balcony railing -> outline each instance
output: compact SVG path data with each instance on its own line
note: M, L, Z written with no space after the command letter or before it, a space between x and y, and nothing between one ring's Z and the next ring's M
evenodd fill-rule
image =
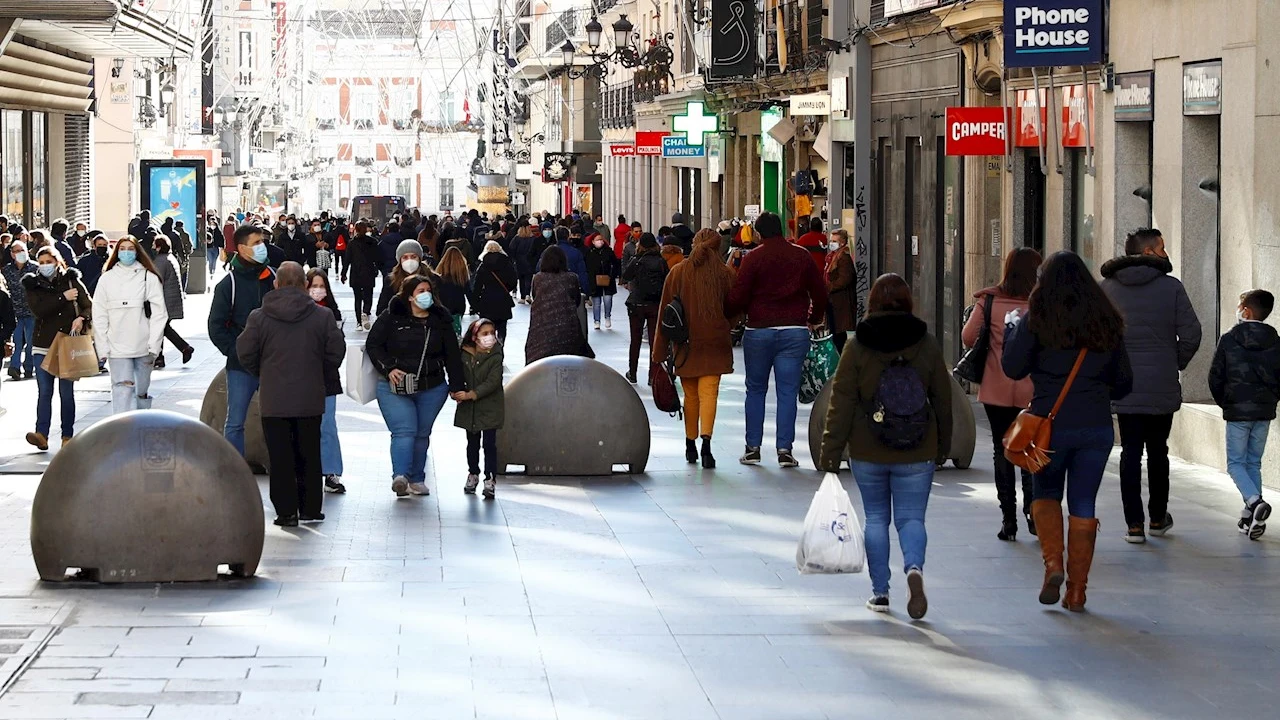
M780 4L782 32L785 39L786 68L782 67L778 44L778 17L768 12L764 18L766 47L765 73L770 75L795 71L811 71L825 69L827 65L827 52L823 47L822 22L823 0L786 0Z
M547 26L545 51L549 53L556 51L571 37L578 34L580 30L579 22L581 13L576 7L563 12Z

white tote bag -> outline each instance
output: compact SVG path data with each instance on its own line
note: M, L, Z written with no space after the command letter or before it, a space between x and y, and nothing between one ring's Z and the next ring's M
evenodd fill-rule
M376 399L377 384L380 378L379 374L368 357L364 345L353 345L348 348L345 361L346 387L346 395L358 403L364 405L369 403Z
M827 473L813 500L806 516L796 555L797 568L801 574L819 573L824 574L861 573L865 565L865 555L862 523L846 492L835 473Z

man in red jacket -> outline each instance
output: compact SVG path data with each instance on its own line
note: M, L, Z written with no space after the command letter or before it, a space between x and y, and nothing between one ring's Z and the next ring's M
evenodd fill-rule
M747 328L743 341L746 370L746 452L739 461L746 465L758 465L761 461L765 403L771 371L775 378L777 402L776 437L779 466L790 468L799 465L792 452L797 414L797 399L804 360L810 344L810 327L820 324L826 312L827 296L823 276L806 251L784 240L781 218L772 213L764 213L755 221L755 232L761 239L758 245L743 258L727 302L727 316L747 314Z
M620 214L617 219L618 223L613 230L614 241L613 248L616 255L620 260L622 258L625 245L631 232L631 227L626 220L625 215Z

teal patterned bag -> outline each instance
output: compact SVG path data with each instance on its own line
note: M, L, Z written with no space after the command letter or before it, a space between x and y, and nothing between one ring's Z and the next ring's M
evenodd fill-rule
M804 404L809 404L814 402L827 382L835 373L839 360L839 354L834 346L831 334L828 332L820 336L811 336L811 344L803 364L802 375L799 391L799 401Z

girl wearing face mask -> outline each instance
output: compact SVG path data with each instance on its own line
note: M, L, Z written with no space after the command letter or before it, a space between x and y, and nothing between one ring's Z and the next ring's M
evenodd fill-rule
M151 259L138 250L138 244L131 236L118 241L106 264L93 297L94 340L99 356L106 359L112 383L112 414L151 408L152 398L148 393L155 360L160 351L168 316L162 279ZM168 267L170 273L176 275L176 271ZM168 265L167 256L161 260Z
M180 261L172 253L171 241L167 236L158 235L154 243L155 252L154 271L161 281L168 318L164 328L164 335L181 353L183 364L189 363L195 351L172 326L172 321L182 319L184 315L184 300L182 291ZM161 351L155 359L154 369L164 369L165 361L162 342Z
M56 382L61 403L62 445L66 445L74 435L75 407L73 381L56 379L40 366L58 333L75 334L88 329L92 318L92 302L77 270L66 266L58 252L47 245L36 252L36 272L29 272L21 281L31 313L35 319L33 337L34 363L39 395L35 431L26 435L27 442L43 451L48 449L48 440L52 419L52 400Z
M428 263L423 262L423 248L416 240L404 240L398 244L396 251L396 265L391 272L387 281L383 283L378 299L376 311L379 316L386 311L392 298L398 293L405 280L411 277L418 276L424 277L432 271Z
M603 235L596 234L592 237L589 246L585 251L585 261L589 283L588 294L592 299L592 308L595 330L600 330L603 315L605 329L612 329L612 315L613 301L617 291L617 281L621 271L621 263L614 251L608 245Z
M412 276L405 280L399 292L389 303L388 311L380 316L371 329L366 346L367 356L381 377L377 387L378 404L391 435L392 489L398 497L430 495L425 479L425 468L432 426L450 394L465 391L465 380L456 335L453 331L450 315L436 300L434 291L440 281L435 276Z
M342 392L341 381L335 366L330 372L326 372L325 383L326 403L321 425L321 467L324 480L324 488L326 492L341 494L347 492L342 480L344 469L339 435L336 423L336 399ZM337 326L341 329L343 324L342 316L330 285L327 273L317 268L309 271L307 277L307 286L309 295L315 303L332 311Z
M450 394L457 403L454 425L466 431L467 441L468 476L464 488L465 493L474 494L480 482L480 449L484 447L483 497L493 500L496 490L497 457L496 434L503 426L504 418L503 365L503 349L498 337L496 326L489 320L482 318L473 322L465 333L462 343L462 365L468 390Z

